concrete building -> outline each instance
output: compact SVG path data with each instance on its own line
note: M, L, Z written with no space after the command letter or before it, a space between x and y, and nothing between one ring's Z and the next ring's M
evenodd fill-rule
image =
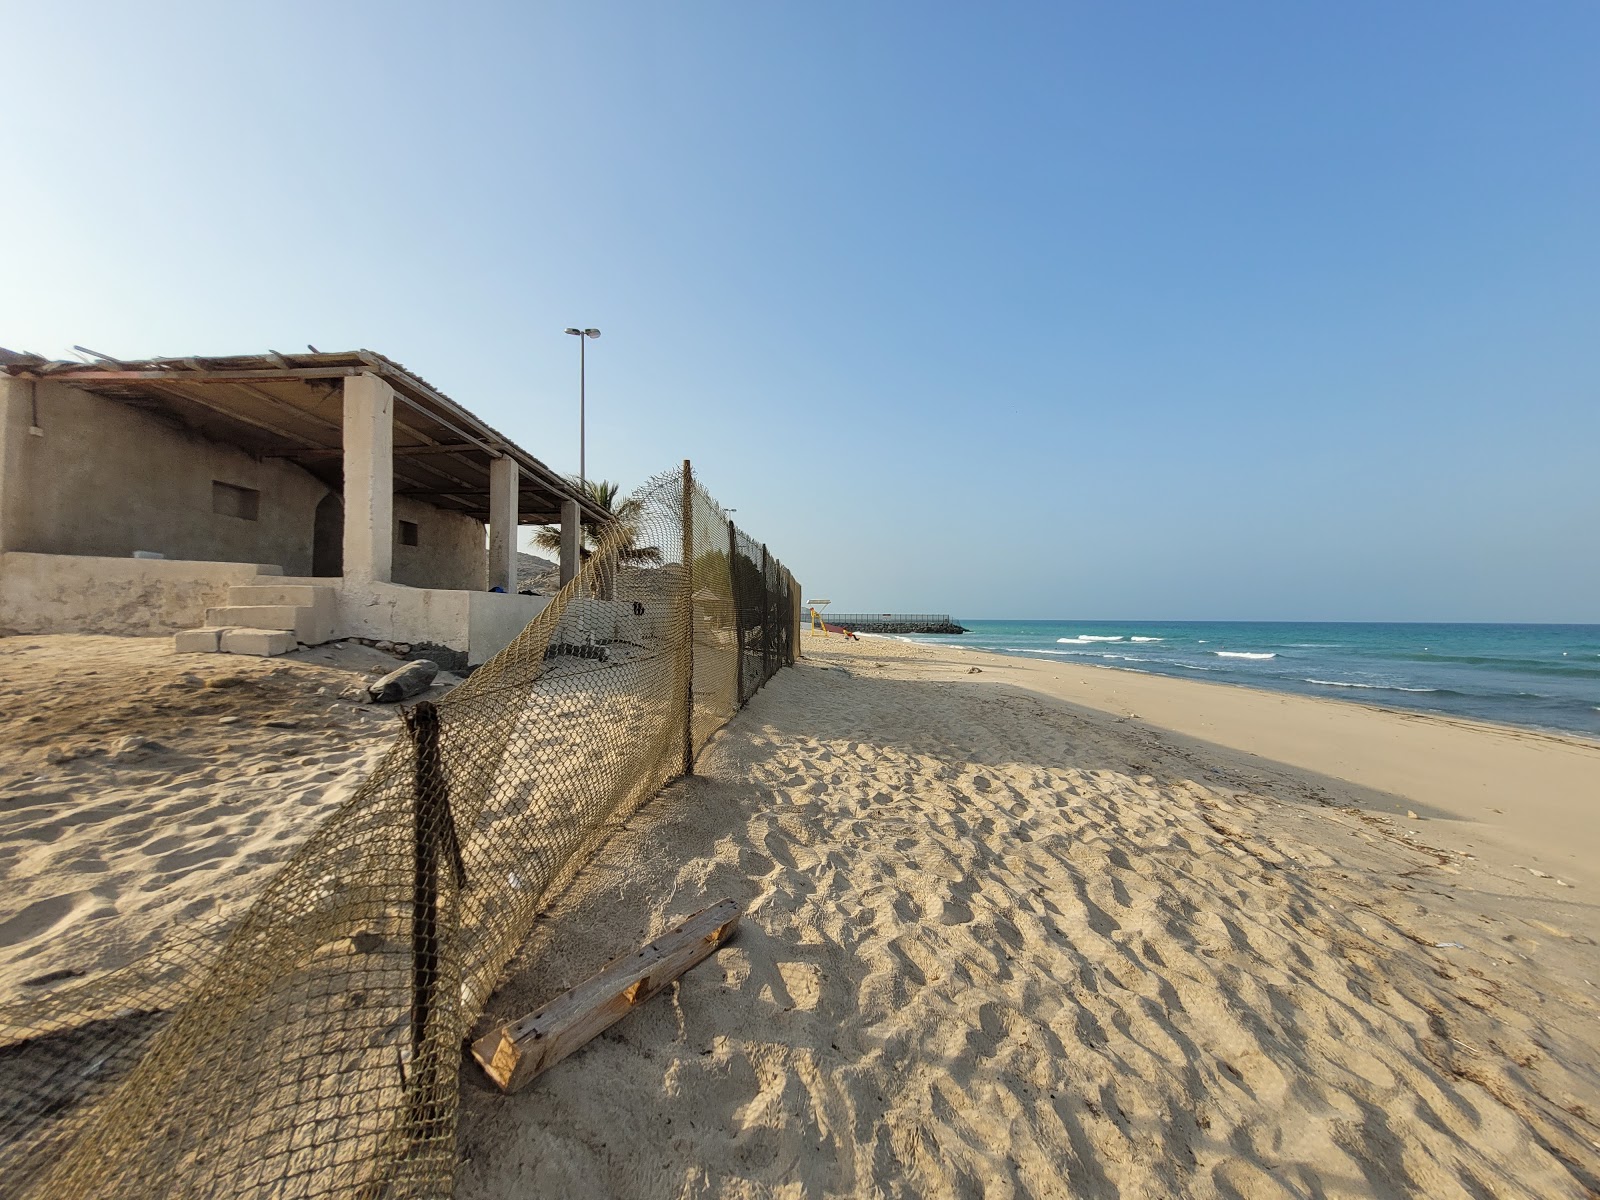
M0 349L0 629L21 632L176 633L180 648L268 654L342 637L386 639L432 649L455 665L482 662L509 642L543 607L547 598L516 595L517 525L560 524L563 533L562 582L577 572L580 522L602 522L606 516L552 470L402 366L370 351L128 361L54 361Z

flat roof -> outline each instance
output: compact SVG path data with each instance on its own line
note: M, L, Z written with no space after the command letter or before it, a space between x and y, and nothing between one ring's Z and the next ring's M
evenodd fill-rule
M364 373L380 377L393 388L398 402L394 418L394 492L487 521L489 516L489 463L502 455L519 463L519 522L556 525L563 501L578 500L585 522L604 523L610 514L580 495L576 486L408 369L370 350L123 360L85 350L97 361L49 360L0 348L0 370L20 379L58 381L116 399L217 440L235 444L263 458L281 458L298 464L337 491L342 488L343 378Z

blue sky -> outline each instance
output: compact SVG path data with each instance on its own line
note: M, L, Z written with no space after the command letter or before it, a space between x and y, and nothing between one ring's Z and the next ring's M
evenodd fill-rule
M562 471L577 465L575 322L604 330L589 356L589 473L633 483L684 458L738 519L836 607L1002 617L1600 621L1600 8L1590 3L979 5L86 5L12 5L0 133L0 344L60 356L75 342L123 356L372 347L413 368Z

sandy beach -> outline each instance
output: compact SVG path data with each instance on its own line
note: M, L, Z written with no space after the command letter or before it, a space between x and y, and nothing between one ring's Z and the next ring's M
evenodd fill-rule
M174 653L170 638L37 635L0 638L0 875L0 1004L120 967L169 938L228 928L272 874L364 777L395 733L394 709L344 701L340 693L398 665L394 658L358 644L324 646L275 659Z
M693 911L732 896L747 914L731 944L522 1093L506 1098L464 1059L457 1195L478 1200L525 1196L1591 1196L1600 1190L1600 980L1592 802L1600 792L1600 746L1544 734L1234 688L872 639L804 638L804 662L778 675L705 749L695 778L679 781L617 829L539 922L476 1029L524 1014ZM271 661L173 655L164 639L19 637L4 640L8 751L0 767L0 984L6 997L38 995L124 963L178 929L226 925L365 771L392 734L392 712L339 698L394 660L362 646L326 647Z
M618 954L725 895L748 911L732 944L521 1094L505 1098L465 1065L459 1196L490 1200L519 1196L1590 1196L1600 1189L1600 975L1591 806L1600 789L1600 746L1545 735L1257 692L873 640L804 639L805 663L781 674L707 747L695 778L675 784L616 833L548 912L479 1026L527 1013Z

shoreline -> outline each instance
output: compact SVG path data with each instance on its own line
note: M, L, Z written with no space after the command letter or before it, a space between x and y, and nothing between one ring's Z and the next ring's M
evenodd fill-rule
M1445 830L1472 850L1494 845L1516 865L1549 872L1571 881L1600 887L1600 823L1593 816L1600 790L1600 743L1575 733L1482 721L1443 713L1387 708L1359 700L1298 694L1221 681L1190 679L1100 665L1059 662L977 648L880 638L868 645L902 647L892 657L921 659L934 672L941 650L960 650L963 662L946 666L953 680L967 676L969 662L1006 675L1011 684L1064 703L1131 719L1221 751L1365 788L1372 808L1403 818L1409 810L1433 824L1429 837ZM807 634L801 648L808 652L819 639Z
M1074 669L1116 672L1144 678L1158 678L1178 683L1243 690L1271 697L1291 697L1310 702L1357 706L1398 717L1432 719L1495 732L1542 735L1558 741L1571 741L1600 749L1600 735L1549 726L1514 723L1459 715L1440 709L1395 707L1354 696L1346 697L1340 694L1314 695L1230 680L1190 678L1106 663L1064 663ZM947 648L1008 660L1020 660L1052 666L1057 660L1029 652L965 646L950 642ZM901 635L868 633L858 633L858 637L896 641L909 645L942 649L947 643L912 641Z

